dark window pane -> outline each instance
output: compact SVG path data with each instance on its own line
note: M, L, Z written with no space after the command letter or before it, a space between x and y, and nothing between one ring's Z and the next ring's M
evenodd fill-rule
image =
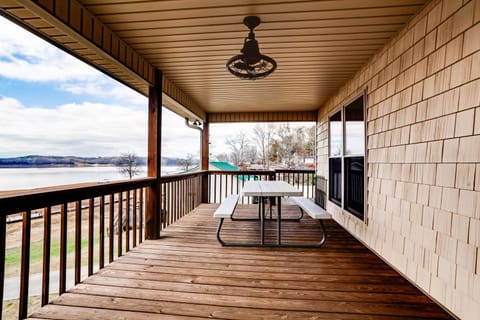
M337 157L342 155L343 141L343 131L341 115L341 110L330 117L329 122L329 139L330 157Z
M330 158L329 161L329 200L334 202L341 206L342 196L342 180L341 176L342 172L341 158Z
M347 157L344 159L345 169L345 209L356 216L363 220L364 218L364 157Z
M364 155L365 143L365 139L364 110L363 95L349 105L345 107L345 155Z

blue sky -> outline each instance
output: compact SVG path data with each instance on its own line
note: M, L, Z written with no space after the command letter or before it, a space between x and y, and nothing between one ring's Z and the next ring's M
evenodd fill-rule
M147 98L71 56L0 16L0 157L12 157L32 154L51 155L115 156L125 152L133 152L144 157L147 153ZM183 157L188 153L199 153L199 139L198 132L184 126L184 119L165 109L164 113L164 130L162 152L164 156Z

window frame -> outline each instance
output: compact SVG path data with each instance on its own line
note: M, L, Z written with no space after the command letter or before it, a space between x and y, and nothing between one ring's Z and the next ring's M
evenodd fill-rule
M344 103L343 103L328 114L328 164L329 180L330 180L330 159L339 158L341 159L341 201L340 202L331 199L330 194L330 181L329 181L328 194L327 200L344 211L345 211L351 216L365 223L368 223L367 212L367 186L368 188L367 179L367 172L368 174L367 165L367 88L360 93L353 96ZM346 158L354 158L357 157L363 157L363 163L364 167L363 176L363 219L359 216L357 212L352 212L352 209L349 210L346 206L345 192L346 186L345 180L346 176L345 161ZM364 151L363 155L356 154L346 155L346 145L347 147L346 139L345 110L348 106L361 97L363 98L363 115ZM341 113L342 133L342 154L339 156L331 156L331 130L330 119L339 112Z
M343 157L344 149L344 126L343 128L344 119L343 108L341 107L336 109L328 115L328 181L329 179L328 186L328 195L327 199L331 202L340 207L343 208L344 192L343 184L344 178L343 171L344 161ZM331 123L330 119L338 113L340 111L340 121L342 125L342 139L341 154L338 156L331 156L331 150L332 145L331 141L332 139L331 130ZM341 186L340 197L341 197L339 202L337 199L332 199L330 191L331 187L331 172L332 168L330 163L331 159L337 159L340 158L340 165L341 169L340 176Z

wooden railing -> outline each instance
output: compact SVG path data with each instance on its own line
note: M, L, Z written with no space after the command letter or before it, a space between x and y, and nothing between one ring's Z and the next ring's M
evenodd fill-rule
M312 198L315 196L314 187L314 182L315 170L297 170L281 169L283 170L263 171L209 171L209 203L219 203L227 196L234 193L240 193L245 182L249 180L272 180L285 181L303 191L305 197ZM250 203L256 199L249 197L240 197L240 203Z
M300 170L282 169L278 169L274 171L275 173L275 180L284 181L303 191L305 197L313 199L315 196L315 170Z
M173 223L190 212L202 202L202 179L208 175L208 173L203 171L199 172L167 176L160 178L161 188L161 229Z
M21 221L20 287L18 304L18 318L22 319L28 316L29 300L29 284L31 269L31 254L37 256L38 252L32 251L32 217L41 217L43 221L43 231L35 240L44 242L36 251L42 251L39 271L42 275L41 286L41 306L49 302L51 279L51 264L58 265L58 293L61 294L67 291L67 270L73 266L74 271L73 284L80 283L82 276L82 255L86 253L86 272L89 277L97 269L103 268L106 261L110 262L143 241L144 202L145 188L151 186L156 179L146 178L126 181L84 185L74 185L65 187L40 189L31 192L0 196L0 256L6 257L6 247L7 217L17 216ZM0 315L2 313L5 273L5 259L0 265ZM52 248L59 249L57 262L52 261ZM67 256L70 263L73 255L73 263L67 264ZM81 234L86 231L86 238ZM35 229L41 229L40 225Z
M222 171L209 171L209 203L220 203L227 196L234 193L239 194L245 182L251 180L275 180L275 173L272 171ZM251 197L241 197L239 201L241 203L251 203L254 199Z
M21 235L15 243L21 243L18 275L20 286L18 312L18 318L26 318L29 308L29 284L32 264L31 257L33 244L42 252L37 272L42 274L40 306L49 303L51 279L51 265L59 265L58 294L66 292L68 286L79 283L85 275L89 276L143 241L145 226L146 188L157 189L160 209L159 230L175 222L190 212L202 202L218 203L230 193L240 193L245 182L249 180L279 180L286 181L304 191L304 196L314 198L314 170L277 170L275 171L205 171L161 177L158 182L153 178L148 178L97 184L77 185L40 189L26 192L0 196L0 255L5 257L7 252L7 219L19 221L15 225L21 224ZM0 316L2 313L6 270L5 263L0 263ZM44 219L41 224L36 223L35 230L41 229L41 234L32 233L32 219ZM252 203L254 199L244 196L239 203ZM67 280L68 269L73 269L74 275L72 280ZM59 251L56 255L51 248Z

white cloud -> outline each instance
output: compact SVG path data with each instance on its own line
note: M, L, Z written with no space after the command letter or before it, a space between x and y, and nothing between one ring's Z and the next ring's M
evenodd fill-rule
M101 98L102 103L82 102L49 107L45 109L26 106L13 97L0 97L0 157L17 156L26 154L101 156L117 155L126 151L133 151L140 155L147 155L147 98L48 43L0 16L0 77L18 81L51 84L61 90L77 96L79 101L94 100L89 97ZM199 154L200 144L199 132L185 126L184 119L165 109L163 134L162 155L170 157L185 157L188 153Z
M0 17L1 28L0 29L0 75L11 79L37 82L79 80L85 81L88 79L92 80L98 77L98 73L95 69L51 45L42 39L7 20Z
M68 104L49 109L33 108L27 108L14 98L0 97L0 109L2 113L0 120L0 157L5 157L31 154L52 155L112 156L118 155L123 152L128 152L132 151L139 155L146 155L147 129L147 111L134 110L118 105L110 105L94 103Z
M179 116L168 109L164 108L162 112L162 157L176 157L183 158L192 153L196 158L200 158L200 131L186 127L185 123L185 119Z
M67 104L49 109L26 107L13 97L0 97L0 108L2 115L0 119L0 157L10 157L35 154L46 155L114 156L132 151L141 156L147 155L147 110L137 110L118 105L111 105L95 103ZM199 156L200 146L200 135L199 131L185 127L185 119L164 108L163 115L162 146L162 156L167 157L184 157L190 153Z
M92 67L57 48L4 18L0 17L0 76L10 79L28 82L47 82L54 83L61 90L78 95L88 95L116 101L124 101L133 106L146 106L146 98L133 90L114 80Z
M77 95L88 95L96 97L106 98L126 104L127 102L130 107L143 107L145 110L148 103L148 99L139 93L114 80L103 74L101 74L93 81L72 81L61 83L59 88L64 91Z

